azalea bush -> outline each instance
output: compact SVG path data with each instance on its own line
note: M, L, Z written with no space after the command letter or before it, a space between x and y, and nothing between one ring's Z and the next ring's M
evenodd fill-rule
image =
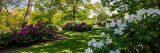
M136 14L132 14L126 13L124 17L124 19L113 19L111 23L106 23L106 25L104 29L101 31L104 31L101 35L100 41L92 40L88 42L89 48L85 50L85 53L93 53L98 51L99 52L101 51L103 53L121 53L127 52L128 53L159 53L160 51L160 41L156 41L160 39L159 34L160 36L160 21L159 23L160 17L160 10L158 9L153 9L151 8L147 10L143 8L143 9L138 10ZM94 48L98 48L96 51ZM93 48L91 47L95 47Z
M88 31L92 29L92 25L90 25L85 22L69 22L67 23L63 26L64 31L65 30L67 30L78 31L83 32L84 31Z
M38 23L34 25L32 24L26 26L21 28L22 29L18 32L13 32L12 36L12 40L17 43L23 44L26 43L32 43L40 41L48 40L53 39L54 36L58 29L57 28L57 27L51 24L39 22Z

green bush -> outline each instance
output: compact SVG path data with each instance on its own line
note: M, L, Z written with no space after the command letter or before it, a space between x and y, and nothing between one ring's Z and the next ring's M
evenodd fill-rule
M0 33L0 48L4 48L2 47L6 46L11 43L11 34L9 33Z

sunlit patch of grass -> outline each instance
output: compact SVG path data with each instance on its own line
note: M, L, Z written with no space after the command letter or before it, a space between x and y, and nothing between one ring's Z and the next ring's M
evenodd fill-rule
M35 48L47 46L51 45L52 44L48 42L49 43L38 44L40 45L32 45L31 48Z
M19 52L22 53L34 53L30 51L22 51L24 52Z
M62 53L72 53L72 51L70 50L63 50ZM57 53L58 53L58 52L57 51Z

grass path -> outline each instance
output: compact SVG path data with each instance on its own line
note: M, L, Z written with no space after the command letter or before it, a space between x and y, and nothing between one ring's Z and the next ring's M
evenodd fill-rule
M7 52L8 53L80 53L84 52L84 51L88 46L87 47L87 42L93 38L96 38L94 39L98 38L101 32L99 29L97 30L90 31L86 32L79 32L67 31L63 31L64 34L69 36L71 38L64 40L50 41L51 42L41 43L36 45L32 45L32 46L21 49L16 50Z

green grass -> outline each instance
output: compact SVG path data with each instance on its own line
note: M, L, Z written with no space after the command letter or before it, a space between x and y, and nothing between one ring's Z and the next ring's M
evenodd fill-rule
M22 49L20 49L12 51L6 52L9 53L80 53L84 52L84 50L88 47L87 44L88 41L94 38L97 39L99 36L101 32L99 29L96 29L96 30L85 32L79 32L67 31L63 31L64 34L69 36L69 39L63 40L52 41L44 43L36 44L38 45L33 45L29 47Z

